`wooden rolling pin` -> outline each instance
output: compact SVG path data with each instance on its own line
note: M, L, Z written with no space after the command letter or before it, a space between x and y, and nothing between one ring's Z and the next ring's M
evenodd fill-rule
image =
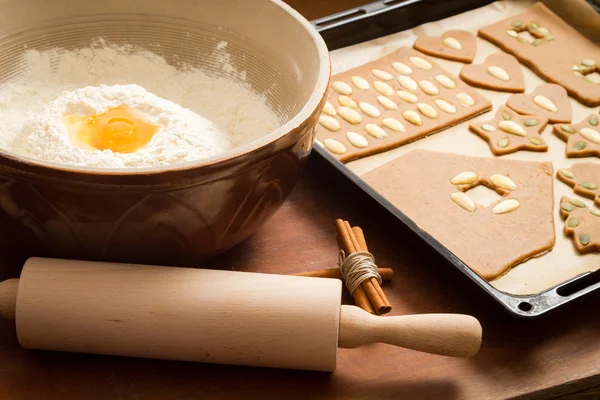
M356 307L340 305L342 284L340 280L227 271L31 258L24 265L20 279L11 279L0 283L0 316L16 319L16 329L19 342L25 348L179 360L328 371L335 370L337 347L352 348L375 342L379 342L437 354L452 356L472 356L479 350L481 339L481 326L474 317L454 314L438 314L385 317L373 316Z

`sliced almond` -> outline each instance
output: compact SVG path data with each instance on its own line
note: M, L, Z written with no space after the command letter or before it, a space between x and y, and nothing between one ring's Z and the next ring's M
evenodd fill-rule
M418 84L419 86L423 91L424 92L429 95L438 95L439 93L439 89L431 82L427 80L420 80Z
M326 114L331 116L335 116L337 114L335 109L327 100L322 111Z
M455 114L457 111L456 106L443 99L436 99L435 102L438 107L439 108L443 111L450 114Z
M443 39L442 43L446 46L453 49L457 50L461 50L462 48L462 46L460 42L456 39L452 37L448 37Z
M451 179L451 183L455 185L462 185L475 183L479 178L478 174L476 172L472 171L465 171L458 174Z
M541 95L537 95L533 98L533 102L540 107L545 109L548 111L553 112L557 112L558 110L557 106L549 99L546 97Z
M393 75L387 72L380 69L372 69L371 71L372 75L381 80L388 81L393 79Z
M518 37L518 32L514 30L507 30L506 33L510 36L516 38Z
M367 115L373 118L377 118L381 115L381 111L375 106L369 103L365 102L360 102L359 104L359 108Z
M403 118L404 118L409 122L415 125L420 126L422 125L422 120L419 114L413 110L405 110L402 114Z
M358 106L357 102L353 99L350 97L344 95L340 95L338 98L338 103L342 106L348 107L351 108L357 108Z
M491 211L495 214L502 214L506 213L511 212L517 209L520 205L519 201L515 199L507 199L497 204Z
M424 115L430 118L436 118L438 115L437 111L431 106L429 104L423 103L418 103L417 106L418 110Z
M441 85L446 88L450 89L454 89L456 86L455 82L450 78L445 75L441 74L435 76L436 81Z
M418 100L418 99L416 95L410 92L402 90L401 90L397 92L398 97L399 97L404 101L408 103L415 104Z
M459 93L455 95L460 104L465 107L469 107L474 105L475 104L474 100L469 94L462 92Z
M450 196L453 201L458 205L465 210L470 212L474 212L476 208L474 201L467 195L465 193L461 192L455 192L450 195Z
M376 99L383 107L389 110L393 110L398 108L398 107L397 103L385 96L379 95Z
M507 71L500 67L496 66L489 66L487 70L489 74L493 76L498 79L505 81L509 81L510 77Z
M481 124L481 129L482 129L488 132L494 132L498 130L493 126L489 124L483 124L482 126Z
M393 62L392 65L393 69L397 72L404 75L409 75L413 72L411 68L407 65L403 63L399 62Z
M319 122L322 126L331 131L339 131L341 128L340 122L338 120L331 116L325 115L321 115L319 118Z
M351 79L354 86L360 90L366 90L370 89L370 85L368 81L362 77L358 76L353 76Z
M407 76L402 75L398 77L398 82L405 88L412 91L416 91L418 87L417 82L408 76Z
M501 174L492 174L489 179L492 183L497 187L507 190L516 190L517 186L513 180L506 176Z
M368 142L366 138L363 136L355 132L350 131L346 133L346 137L348 140L354 147L359 148L364 148L368 146Z
M332 86L333 90L340 94L346 95L350 95L353 92L351 86L346 83L342 81L334 81L331 86Z
M504 120L498 123L498 128L503 131L512 134L523 137L527 136L527 134L524 128L513 121L511 120Z
M419 68L427 70L432 69L432 64L428 61L420 57L414 56L413 56L409 58L409 61Z
M580 135L589 141L598 144L600 144L600 132L590 128L581 128L579 131Z
M346 153L347 150L345 146L340 142L334 139L329 139L329 138L324 140L324 144L327 149L332 153L340 155Z
M403 124L401 122L394 118L385 118L381 121L383 126L396 132L405 132L405 128Z
M378 139L383 138L388 136L386 132L379 126L371 123L372 124L366 124L364 128L367 133L371 136Z
M362 120L362 118L359 113L349 107L341 106L342 107L338 107L337 111L340 116L349 123L354 125L359 124Z
M388 84L384 82L380 81L374 81L373 84L374 89L382 95L391 96L394 94L394 89Z

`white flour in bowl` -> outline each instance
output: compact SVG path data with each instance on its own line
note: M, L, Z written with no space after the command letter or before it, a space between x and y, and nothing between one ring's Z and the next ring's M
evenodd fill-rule
M207 158L246 144L267 134L282 124L280 118L266 103L263 97L241 83L228 78L212 77L197 69L181 70L168 64L161 56L145 51L132 52L130 48L107 45L100 41L92 47L69 51L58 49L41 52L31 50L24 53L25 74L17 82L0 88L0 149L21 156L73 165L115 168L168 165ZM154 123L161 119L161 128L152 141L134 153L115 153L109 150L84 150L69 143L66 128L59 120L60 113L72 107L91 114L102 112L119 104L130 105L147 113Z

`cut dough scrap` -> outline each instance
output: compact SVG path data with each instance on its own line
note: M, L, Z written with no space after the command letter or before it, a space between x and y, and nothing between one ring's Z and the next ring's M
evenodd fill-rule
M520 114L542 116L548 119L550 123L569 123L572 119L572 108L566 90L561 86L554 84L542 84L534 89L531 93L525 94L514 94L507 99L507 106Z
M367 183L417 224L419 228L430 234L479 275L488 280L495 279L516 265L532 257L543 254L553 248L555 241L553 214L553 172L551 163L477 157L420 150L414 150L361 176ZM478 185L484 185L497 191L503 197L485 206L478 204L473 212L456 203L457 192L464 192L468 196L467 190ZM467 171L460 177L477 175L477 179L469 184L452 184L452 179ZM498 184L509 182L508 188L516 186L516 190L508 190L494 185L493 180ZM508 200L517 200L506 203L507 207L495 207ZM493 209L502 209L503 213L494 213Z
M560 214L564 222L564 235L571 237L577 251L582 254L600 251L600 209L594 208L590 209L579 199L563 196L559 205Z
M521 115L506 107L500 107L492 120L480 121L474 121L469 126L470 130L485 140L487 140L491 150L494 154L499 156L516 152L520 150L539 152L546 152L548 149L548 145L541 136L541 133L548 122L547 118L530 115ZM519 134L511 133L510 129L519 129Z
M421 36L417 38L414 44L415 49L434 57L467 63L471 63L475 56L477 48L475 35L469 32L461 30L451 30L446 32L441 36L435 37L425 36Z
M489 55L484 62L480 64L465 65L460 72L460 78L464 81L473 86L491 90L518 93L523 93L525 89L524 75L518 60L513 56L503 53L497 53Z
M600 134L600 114L591 114L576 124L555 124L553 127L553 132L566 143L566 157L573 158L593 156L600 157L600 144L593 140L596 132Z
M600 105L600 84L586 78L585 74L599 70L598 65L600 61L600 48L552 12L539 1L523 13L484 27L478 31L479 36L493 43L506 52L515 56L523 64L529 67L541 77L549 82L558 84L564 87L570 95L585 105L592 107ZM528 31L535 39L530 41L523 40L516 31ZM595 60L595 66L583 66L583 60ZM579 71L573 68L586 67Z
M577 194L594 200L595 204L600 207L600 164L588 162L573 164L570 168L558 170L556 175L558 179L573 188L574 192Z

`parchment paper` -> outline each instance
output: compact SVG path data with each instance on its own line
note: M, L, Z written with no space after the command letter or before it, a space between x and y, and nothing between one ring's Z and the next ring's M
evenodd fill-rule
M553 250L543 256L526 261L490 283L499 290L514 294L531 294L538 293L580 274L600 268L600 254L578 255L571 240L563 234L563 222L557 209L561 195L575 196L571 188L555 179L555 205L554 209L556 244ZM421 35L438 36L449 29L464 29L476 34L479 28L522 12L535 2L529 0L499 1L478 9L443 20L422 25L413 29L331 52L333 75L389 54L402 46L412 46L416 37ZM417 148L475 156L494 157L487 143L468 130L468 121L449 129L393 150L348 163L345 165L359 176L386 162ZM544 1L552 10L579 29L597 44L600 40L600 17L597 12L582 0L556 1ZM501 158L543 161L552 161L555 169L567 168L575 162L600 161L595 157L575 159L567 159L565 155L565 143L554 135L549 124L542 133L549 146L548 153L536 153L523 151L507 155ZM500 105L504 105L510 94L477 89L494 103L494 110L473 120L489 120ZM478 37L475 63L481 63L489 54L500 51L497 47ZM571 99L573 111L573 123L578 122L596 109L588 108ZM522 66L525 77L526 92L545 82L527 68ZM464 64L435 58L437 62L456 77ZM594 202L582 198L592 208Z

